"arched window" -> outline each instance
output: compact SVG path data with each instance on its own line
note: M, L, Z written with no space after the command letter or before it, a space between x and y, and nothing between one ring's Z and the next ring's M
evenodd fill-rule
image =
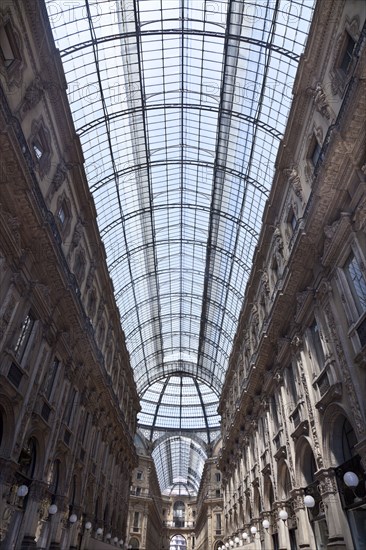
M19 461L20 466L22 471L27 477L32 478L34 477L37 459L37 440L32 436L24 446L20 454Z
M180 501L176 501L174 504L173 518L175 527L184 527L185 521L185 506L184 502Z
M170 542L170 545L169 550L185 550L187 549L187 545L186 540L182 535L177 535L173 536Z
M347 418L345 418L343 423L342 432L342 444L343 462L350 460L356 453L354 447L357 443L357 439L353 428Z
M50 472L49 481L49 488L50 492L54 495L57 494L60 478L60 461L61 460L57 459L53 462L52 467Z

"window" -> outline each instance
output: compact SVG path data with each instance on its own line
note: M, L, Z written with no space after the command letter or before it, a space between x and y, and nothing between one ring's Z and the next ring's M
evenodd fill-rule
M136 496L140 496L141 494L141 487L136 487Z
M137 471L136 478L138 480L142 480L143 476L143 472L141 471Z
M134 512L133 529L134 531L138 531L139 527L139 512Z
M55 357L51 365L46 374L44 382L43 392L48 401L50 401L52 393L58 370L60 363L60 361Z
M41 118L39 121L33 121L31 131L31 136L29 140L30 147L35 165L41 178L49 171L51 164L51 137Z
M11 70L14 66L19 65L21 59L19 49L17 45L16 38L14 32L13 26L9 20L6 20L0 28L0 60L2 64L7 70Z
M83 444L84 444L86 436L88 424L89 424L90 412L86 413L85 418L83 430L82 436L81 440Z
M321 339L320 334L320 330L318 325L315 319L309 328L310 331L313 350L315 356L314 359L318 366L318 370L322 370L325 361L325 357Z
M67 406L65 410L65 415L64 417L66 425L69 426L71 425L72 418L76 401L77 391L73 387L70 391Z
M350 67L352 60L353 53L355 45L355 42L348 32L346 32L345 37L344 44L341 53L339 67L338 67L343 73L347 73Z
M360 315L366 311L366 282L364 274L362 273L360 265L356 257L352 253L349 257L346 263L345 268L349 284L355 303L357 310Z
M58 197L56 211L55 216L55 220L62 237L66 237L70 231L71 227L71 211L70 202L68 198L64 194Z
M221 480L221 474L220 472L216 472L215 477L216 475L216 482L220 482Z
M290 396L291 400L291 405L289 406L293 407L296 405L298 397L297 394L297 390L295 377L294 370L292 365L288 365L290 366L287 369L287 384L288 392Z
M344 462L350 460L356 453L354 448L357 443L357 439L354 431L349 421L345 417L342 429L342 450Z
M63 202L58 210L57 215L58 220L61 227L64 227L66 222L67 216L66 210L66 206L64 202Z
M318 141L315 136L314 136L311 144L309 157L314 167L315 167L319 159L321 153L321 149L322 149Z
M221 514L217 513L216 516L216 531L220 531L221 532ZM216 533L216 534L220 534L221 533Z
M23 358L28 344L34 327L35 320L32 314L29 312L22 324L20 334L14 349L17 360L21 362Z

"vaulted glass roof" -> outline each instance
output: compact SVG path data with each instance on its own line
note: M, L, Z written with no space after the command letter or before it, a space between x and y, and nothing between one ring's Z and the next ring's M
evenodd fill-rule
M203 427L208 444L220 426L213 405L221 390L261 224L263 210L271 187L277 150L285 128L296 69L307 36L314 0L96 0L60 3L46 0L52 30L63 61L73 119L83 147L86 172L97 210L99 224L142 406L140 421L153 442L164 427L182 434ZM184 407L186 396L195 402ZM179 470L171 453L172 468ZM168 483L180 477L171 475Z

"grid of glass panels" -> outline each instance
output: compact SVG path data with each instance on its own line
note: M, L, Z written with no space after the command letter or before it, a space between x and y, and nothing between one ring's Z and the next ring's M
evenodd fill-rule
M99 228L105 245L108 263L144 414L157 425L167 416L151 412L149 387L179 372L209 385L218 396L224 378L260 227L264 206L270 190L278 146L284 131L297 64L305 43L315 0L199 0L82 0L60 3L46 0L51 27L64 64L72 113L84 152L86 172L97 210ZM197 421L196 429L209 422L201 416Z
M217 396L208 385L201 383L192 377L172 375L160 381L154 382L145 392L141 400L142 409L138 416L138 423L140 427L151 427L151 433L149 439L153 439L153 432L164 430L177 432L195 430L206 432L206 438L210 440L210 432L212 428L217 428L220 420L217 411Z
M165 439L154 449L152 454L156 467L161 489L164 494L196 495L198 491L203 470L207 455L200 444L193 440L192 438L180 435L176 435Z

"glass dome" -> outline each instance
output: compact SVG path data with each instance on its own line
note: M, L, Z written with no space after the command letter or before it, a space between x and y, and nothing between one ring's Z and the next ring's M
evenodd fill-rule
M51 27L62 59L68 85L68 95L76 129L82 145L88 182L95 202L100 230L138 390L142 399L140 419L144 434L156 441L158 429L189 431L197 427L206 433L204 441L211 443L210 429L217 431L218 421L214 408L222 387L262 221L262 215L271 187L278 147L284 134L297 66L306 40L315 0L214 0L138 0L131 2L108 0L62 3L46 0ZM193 403L186 404L181 385ZM175 405L169 402L169 395L178 398Z

